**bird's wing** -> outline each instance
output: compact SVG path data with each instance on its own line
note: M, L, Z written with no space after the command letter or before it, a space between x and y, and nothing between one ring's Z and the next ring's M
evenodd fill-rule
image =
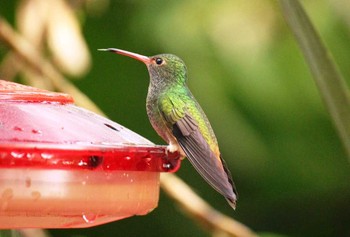
M232 181L231 175L225 163L220 157L218 158L212 150L200 130L197 122L191 115L185 103L179 97L173 96L174 97L169 96L162 99L159 105L165 120L172 125L172 131L174 136L185 153L190 162L204 179L216 190L228 199L230 203L234 206L236 199L237 200L235 187Z

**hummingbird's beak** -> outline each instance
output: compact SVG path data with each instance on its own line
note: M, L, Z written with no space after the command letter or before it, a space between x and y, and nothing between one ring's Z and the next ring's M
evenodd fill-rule
M100 51L107 51L115 53L126 56L136 59L146 64L146 65L150 64L151 60L149 57L127 51L119 49L113 48L108 48L106 49L97 49Z

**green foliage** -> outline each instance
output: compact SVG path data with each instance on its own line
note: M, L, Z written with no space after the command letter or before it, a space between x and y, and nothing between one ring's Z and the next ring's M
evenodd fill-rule
M346 84L334 63L327 50L324 46L320 38L313 27L298 1L282 0L282 4L286 18L302 50L313 75L322 97L337 129L348 155L350 160L350 95Z

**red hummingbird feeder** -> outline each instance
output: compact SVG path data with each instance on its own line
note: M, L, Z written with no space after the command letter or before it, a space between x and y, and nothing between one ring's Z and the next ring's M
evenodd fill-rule
M27 228L77 228L93 226L117 220L135 215L145 215L151 211L157 206L159 195L159 178L161 172L175 172L180 166L179 154L166 153L166 146L157 146L146 139L124 127L112 121L87 110L74 105L72 97L66 94L50 92L6 81L0 80L0 229Z

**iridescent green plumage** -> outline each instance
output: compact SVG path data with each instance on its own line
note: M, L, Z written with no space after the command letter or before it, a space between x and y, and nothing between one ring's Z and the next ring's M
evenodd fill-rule
M186 67L183 61L175 55L168 54L164 54L148 57L118 49L106 49L106 50L131 57L140 60L146 64L150 75L150 83L146 103L147 113L153 127L156 131L169 145L169 150L174 151L178 150L182 155L187 157L192 164L201 175L209 184L226 198L231 206L235 208L237 196L237 192L226 164L221 157L216 137L206 116L202 109L186 85L187 75Z

